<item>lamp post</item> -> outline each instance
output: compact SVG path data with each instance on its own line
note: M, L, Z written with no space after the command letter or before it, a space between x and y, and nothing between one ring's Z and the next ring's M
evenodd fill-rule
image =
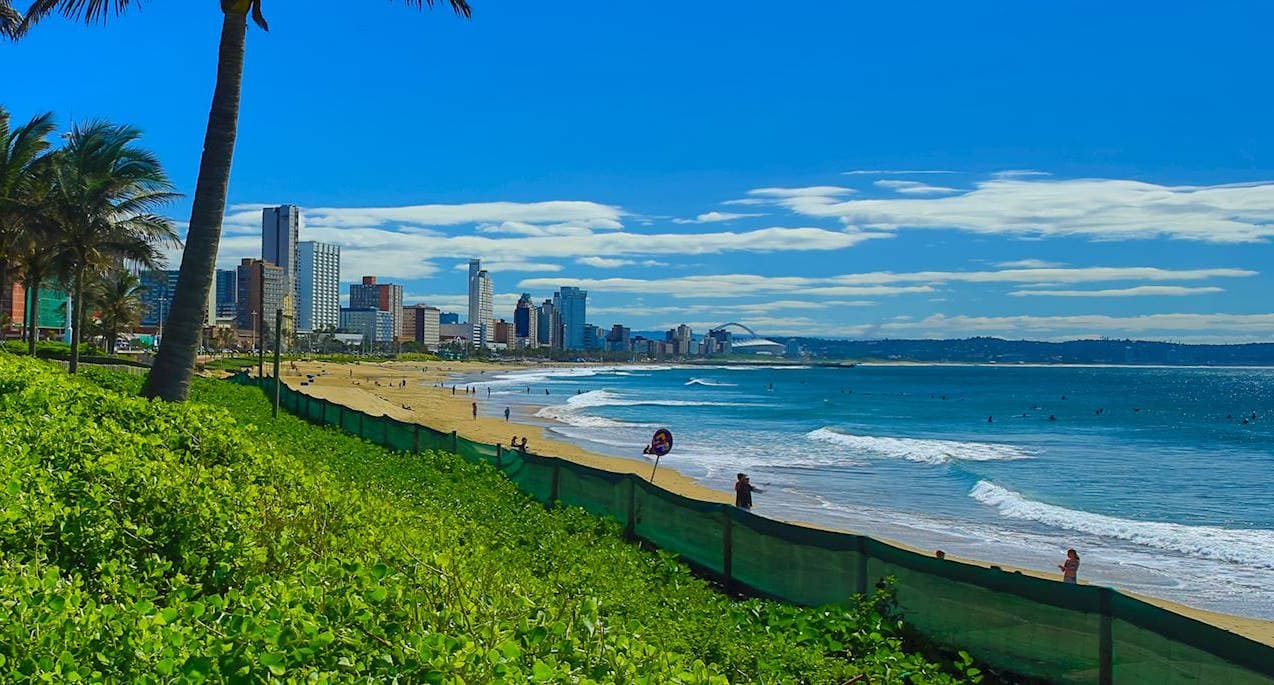
M161 296L159 298L159 306L158 334L159 342L162 343L163 332L163 328L165 317L165 310L164 312L167 297Z

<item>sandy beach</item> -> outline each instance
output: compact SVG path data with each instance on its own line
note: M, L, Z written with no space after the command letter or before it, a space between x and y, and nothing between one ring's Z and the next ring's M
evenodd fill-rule
M450 387L435 387L458 376L521 369L528 365L467 362L393 362L350 364L299 362L282 366L284 383L299 391L375 415L388 415L401 420L426 425L441 431L457 431L462 437L487 443L508 445L512 436L526 436L532 452L551 455L613 472L637 474L646 479L650 474L650 461L599 455L570 443L548 438L543 428L483 415L486 400L485 393L452 395ZM1133 595L1150 603L1274 646L1274 622L1207 611L1148 596ZM661 466L654 482L666 490L705 501L732 503L731 483L722 483L720 490L708 487L681 473ZM994 565L1006 571L1056 580L1056 575L995 563L947 555L949 561L987 567ZM933 553L890 540L883 540L896 546L925 554ZM306 374L315 374L314 382L305 387L299 386ZM477 402L481 411L475 420L472 413L472 403ZM788 521L813 528L830 529L800 521Z
M508 446L513 436L528 438L528 447L531 452L560 457L600 469L649 477L653 462L595 454L570 443L549 438L541 427L507 422L503 418L482 415L487 400L484 394L451 394L450 388L440 388L433 385L451 379L454 375L521 369L524 365L484 363L375 363L345 365L316 362L298 362L295 369L285 364L281 374L289 387L372 414L388 415L404 421L419 423L444 432L455 430L463 437L477 441ZM704 501L733 502L731 492L711 489L676 471L661 466L655 477L656 484L670 491ZM306 374L315 374L315 381L305 388L298 385ZM471 412L474 401L478 403L480 412L476 420ZM405 378L406 387L398 387Z

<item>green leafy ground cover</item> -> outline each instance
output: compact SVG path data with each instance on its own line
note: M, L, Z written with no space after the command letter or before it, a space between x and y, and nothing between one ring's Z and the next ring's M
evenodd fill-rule
M95 371L74 379L45 363L0 354L0 680L171 682L408 682L441 683L536 682L712 683L790 682L840 683L866 673L865 682L946 683L978 678L967 661L940 665L906 648L881 596L848 608L801 609L775 602L730 600L671 558L627 544L615 524L572 509L547 509L524 496L492 469L439 453L402 455L286 415L272 421L265 397L255 389L198 378L190 404L162 404L135 398L140 378Z

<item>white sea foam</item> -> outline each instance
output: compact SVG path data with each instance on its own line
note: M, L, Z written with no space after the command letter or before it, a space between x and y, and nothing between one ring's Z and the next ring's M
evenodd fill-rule
M681 407L706 406L726 407L739 406L760 406L762 405L728 402L681 400L657 398L637 398L621 395L608 390L596 390L571 396L567 401L566 408L573 410L578 410L588 408L610 406L658 406Z
M737 384L711 380L711 379L692 378L684 384L688 386L694 385L712 387L737 387Z
M1193 557L1274 569L1274 530L1254 529L1233 529L1210 526L1191 526L1182 524L1133 520L1076 510L1027 499L1018 493L984 480L977 482L968 495L979 502L997 509L1000 515L1009 518L1039 522L1049 526L1128 542L1147 547L1180 553Z
M807 433L806 437L812 440L843 447L872 456L903 459L930 464L943 464L955 461L993 461L1027 459L1031 457L1031 453L1017 446L993 443L964 442L945 440L865 436L848 434L824 427Z
M586 410L602 407L617 406L660 406L681 407L704 406L752 406L735 403L663 399L657 398L631 398L606 390L596 390L567 397L566 404L545 406L535 413L536 417L549 419L577 427L586 428L646 427L654 425L621 421L585 413Z

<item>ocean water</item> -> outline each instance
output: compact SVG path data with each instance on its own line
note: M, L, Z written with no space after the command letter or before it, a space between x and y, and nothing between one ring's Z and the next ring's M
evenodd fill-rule
M597 452L647 461L640 451L657 427L673 431L676 447L662 462L714 488L730 490L737 471L747 472L764 493L754 496L756 514L828 525L967 557L1056 573L1068 546L1080 552L1082 579L1218 611L1274 619L1274 369L981 366L861 366L850 368L667 367L637 366L519 371L467 379L492 390L482 409L494 415L511 406L521 420L539 422L555 435Z

